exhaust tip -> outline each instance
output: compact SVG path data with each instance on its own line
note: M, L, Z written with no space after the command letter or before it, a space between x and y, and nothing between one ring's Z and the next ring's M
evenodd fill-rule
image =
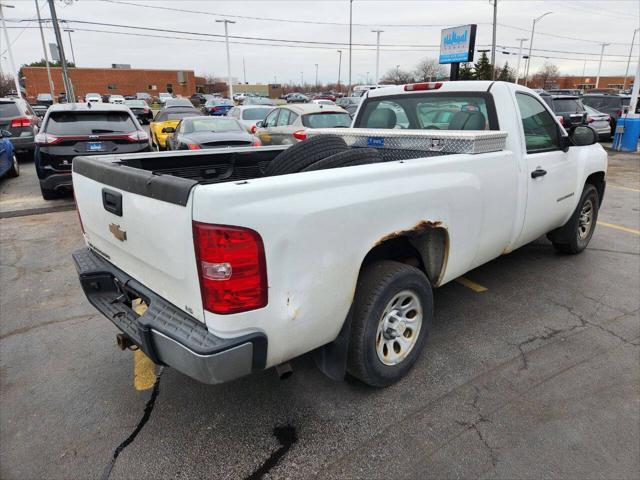
M275 369L277 374L281 381L287 379L293 375L293 370L289 362L286 362L275 366Z

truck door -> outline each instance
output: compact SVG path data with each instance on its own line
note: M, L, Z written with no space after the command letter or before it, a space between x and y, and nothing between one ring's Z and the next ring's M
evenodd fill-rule
M553 116L537 98L524 92L516 92L516 99L522 121L524 143L526 150L524 162L527 188L527 199L524 223L518 244L522 245L564 224L570 215L581 192L576 192L577 161L576 156L562 150L560 129Z

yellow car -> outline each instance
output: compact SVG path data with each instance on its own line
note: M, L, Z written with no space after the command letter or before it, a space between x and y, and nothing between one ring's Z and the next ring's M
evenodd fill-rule
M187 117L202 116L201 112L194 108L169 107L162 110L157 114L155 118L150 124L150 135L152 147L161 150L166 150L167 143L167 138L172 135L181 119Z

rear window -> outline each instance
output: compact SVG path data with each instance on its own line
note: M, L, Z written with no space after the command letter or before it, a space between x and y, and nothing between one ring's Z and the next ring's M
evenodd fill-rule
M584 110L579 100L575 99L554 99L553 102L554 102L555 112L580 112L584 111Z
M86 135L106 133L126 133L138 130L129 114L125 112L55 112L50 115L44 131L53 135Z
M498 129L497 122L490 94L462 93L431 93L404 95L380 98L367 98L357 121L356 128L408 129L473 130Z
M625 106L629 106L631 98L629 97L627 98L622 98L622 105Z
M583 99L583 103L588 105L597 110L608 109L615 109L620 108L621 104L621 97L588 97L584 96Z
M193 120L185 121L183 127L185 133L202 132L240 132L244 131L240 124L234 119L224 117L220 118L203 117Z
M7 102L5 103L0 103L0 117L13 117L20 116L20 110L14 102Z
M312 128L329 128L342 127L349 128L351 125L351 118L348 113L330 112L323 113L322 111L317 113L308 114L302 116L302 122L305 127Z
M161 122L175 120L179 120L188 117L200 116L202 115L199 111L195 110L189 111L185 111L171 112L171 110L165 110L158 113L155 119L155 122Z
M242 117L243 120L263 120L266 116L271 110L267 108L251 108L243 110Z

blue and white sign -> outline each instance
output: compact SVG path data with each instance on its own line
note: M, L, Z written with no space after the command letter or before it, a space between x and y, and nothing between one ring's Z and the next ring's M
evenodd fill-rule
M439 64L460 63L473 61L473 57L475 45L476 24L462 26L449 28L441 30L441 38Z

